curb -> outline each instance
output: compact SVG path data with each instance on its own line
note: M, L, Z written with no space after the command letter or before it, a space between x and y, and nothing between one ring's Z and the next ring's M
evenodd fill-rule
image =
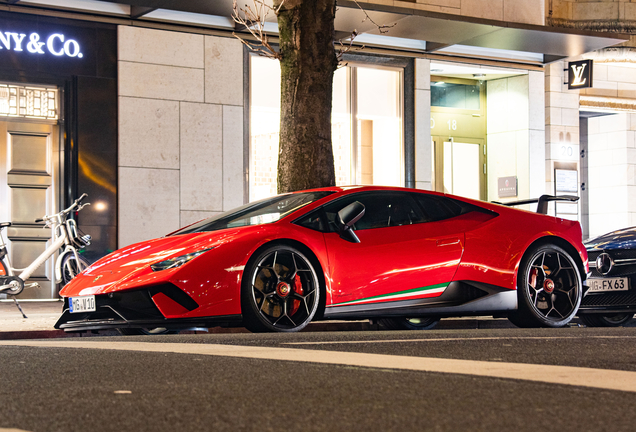
M0 331L0 340L70 338L108 336L121 336L116 330L107 330L96 333L88 332L78 332L68 333L62 330L32 330L28 331ZM517 328L506 319L442 319L433 330L481 329ZM378 324L372 324L367 321L326 321L309 324L302 332L334 332L357 331L382 331ZM180 334L227 334L250 333L247 329L241 327L229 328L213 327L208 332L198 331L185 331Z

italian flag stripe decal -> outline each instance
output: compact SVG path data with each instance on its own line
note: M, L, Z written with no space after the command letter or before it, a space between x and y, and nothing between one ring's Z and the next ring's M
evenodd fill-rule
M388 301L401 300L431 297L435 297L442 294L450 283L443 283L434 285L412 289L398 292L374 296L362 299L333 304L332 306L341 306L371 303L375 303Z

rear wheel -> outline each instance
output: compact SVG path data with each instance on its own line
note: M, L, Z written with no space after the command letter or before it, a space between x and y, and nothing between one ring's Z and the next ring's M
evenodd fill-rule
M320 300L320 284L315 270L311 260L298 250L290 246L282 245L278 245L265 249L252 259L246 268L243 277L241 295L241 302L244 325L249 330L253 332L295 332L304 328L314 317L318 308Z
M385 318L379 320L379 324L383 327L389 330L429 330L436 326L440 319L431 317L417 317L413 318Z
M588 327L617 327L624 326L631 322L634 317L633 313L602 314L595 314L579 313L580 320Z
M15 276L9 276L8 268L4 261L0 260L0 277L4 278L0 285L9 285L12 287L3 291L0 293L4 294L16 296L22 292L24 288L24 283L19 277Z
M517 281L518 297L518 309L509 315L509 320L519 327L564 327L575 315L582 299L582 283L579 271L573 258L562 248L552 243L535 247L526 254L520 265Z
M62 285L66 285L76 276L89 266L91 264L84 258L79 255L79 264L74 253L67 253L63 258L61 263Z

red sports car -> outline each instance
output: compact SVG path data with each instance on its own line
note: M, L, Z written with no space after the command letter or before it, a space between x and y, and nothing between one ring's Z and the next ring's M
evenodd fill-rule
M281 195L249 204L183 228L164 237L127 246L97 261L63 288L64 311L55 327L70 331L116 328L125 334L202 327L242 325L254 331L299 331L312 321L327 319L373 319L393 329L423 329L433 327L441 317L479 315L507 316L516 326L563 326L574 317L581 301L588 260L578 222L444 194L401 188L351 186L319 189Z

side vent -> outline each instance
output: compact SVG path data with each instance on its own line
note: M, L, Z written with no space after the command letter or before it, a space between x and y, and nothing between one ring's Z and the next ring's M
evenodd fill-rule
M187 311L191 311L199 307L198 303L187 294L176 286L170 283L154 286L148 289L150 295L157 306L161 309L155 298L158 294L161 294L173 302L179 305Z

